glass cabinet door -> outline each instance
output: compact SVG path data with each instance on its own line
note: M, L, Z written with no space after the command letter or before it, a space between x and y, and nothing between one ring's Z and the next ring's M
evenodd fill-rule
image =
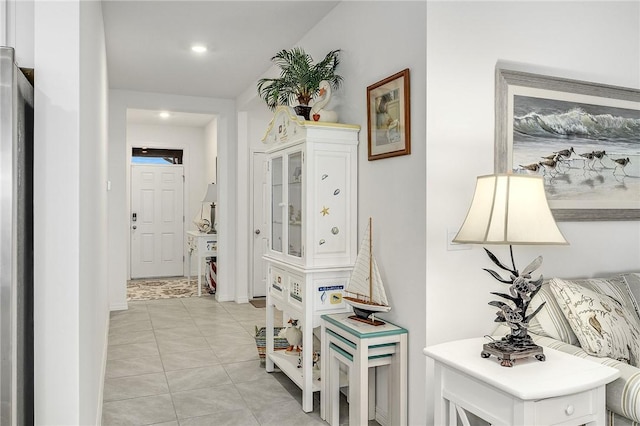
M283 216L282 212L283 198L283 157L276 157L272 159L271 170L272 179L271 184L271 192L272 196L271 205L271 218L272 222L271 227L272 231L271 240L271 248L273 251L282 252L283 238Z
M288 254L297 257L302 257L302 153L298 151L290 154L288 157L287 171L288 169L288 210L287 214L288 228Z

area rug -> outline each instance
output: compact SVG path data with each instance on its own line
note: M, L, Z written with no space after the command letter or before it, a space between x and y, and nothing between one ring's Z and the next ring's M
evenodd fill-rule
M258 308L265 308L266 306L266 298L260 298L258 299L252 299L248 301L255 307Z
M192 277L189 284L186 277L176 277L174 278L165 278L143 279L130 280L127 284L127 300L132 301L190 297L197 296L197 278ZM203 295L207 294L206 289L203 288Z

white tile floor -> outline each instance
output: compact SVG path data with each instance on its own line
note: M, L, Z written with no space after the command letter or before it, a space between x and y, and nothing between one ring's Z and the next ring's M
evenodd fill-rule
M161 425L165 426L236 425L327 425L320 419L317 395L313 413L304 413L300 406L301 394L300 389L282 373L267 373L260 364L254 338L255 326L265 326L265 308L258 309L249 304L219 303L210 295L199 297L168 299L141 302L129 302L129 310L111 313L111 317L107 365L104 390L103 425ZM348 422L347 407L341 410L341 421Z

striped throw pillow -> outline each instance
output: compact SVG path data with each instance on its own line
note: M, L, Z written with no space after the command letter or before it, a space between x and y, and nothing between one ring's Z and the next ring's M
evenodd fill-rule
M619 277L626 287L631 301L640 321L640 306L638 302L640 302L640 273L629 273L627 274L621 274Z
M574 345L578 345L578 339L568 323L549 286L549 282L544 282L539 291L531 301L527 313L533 312L543 303L545 303L544 307L529 321L529 332L542 336L550 337L568 344Z

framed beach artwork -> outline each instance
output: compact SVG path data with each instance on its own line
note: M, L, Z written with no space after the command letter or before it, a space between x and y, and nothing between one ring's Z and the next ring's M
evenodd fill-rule
M368 161L391 157L410 154L410 98L409 69L406 69L367 87L368 123Z
M495 169L497 173L511 172L516 173L538 174L544 177L547 199L557 221L640 220L640 90L545 76L496 68Z

